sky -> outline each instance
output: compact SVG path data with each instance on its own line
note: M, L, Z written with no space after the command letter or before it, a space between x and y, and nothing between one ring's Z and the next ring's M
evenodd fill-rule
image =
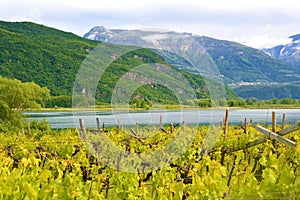
M93 26L100 25L109 28L139 29L148 28L155 28L172 30L180 32L185 32L238 42L256 48L266 48L281 44L289 43L289 36L300 33L300 2L289 0L201 0L102 0L0 0L0 20L7 21L30 21L56 28L82 36L90 30Z

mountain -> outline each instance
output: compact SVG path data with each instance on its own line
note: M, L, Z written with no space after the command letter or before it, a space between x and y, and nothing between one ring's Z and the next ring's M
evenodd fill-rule
M126 30L120 29L116 29L108 30L103 26L96 26L87 33L82 37L92 40L96 40L100 41L107 42L112 38L118 34L128 31Z
M300 98L299 92L294 90L300 83L300 68L294 66L287 63L271 57L262 51L257 49L251 48L241 44L229 41L216 39L204 36L193 35L189 33L163 32L151 30L153 34L170 35L174 35L174 34L190 36L198 45L204 48L214 62L223 78L224 83L234 90L239 95L244 98L248 98L255 97L259 99L280 98ZM119 44L123 42L118 37L121 35L129 35L135 31L133 30L117 29L107 29L102 26L96 26L84 35L85 38ZM190 72L197 73L191 70L189 63L183 59L178 58L179 62L175 63L170 63L178 68ZM149 34L149 30L140 30L141 34L145 35ZM133 38L133 35L130 40L138 40L141 38ZM263 96L265 90L269 91Z
M92 49L100 43L100 42L84 39L71 33L64 32L38 24L27 22L6 22L0 21L0 75L10 78L15 78L25 82L29 82L33 81L41 86L47 86L51 91L51 95L71 95L76 74L82 62Z
M273 57L279 59L283 61L291 64L300 68L300 34L298 34L289 37L290 41L289 43L280 45L270 48L263 49L264 52Z
M86 57L90 54L95 47L109 50L127 48L123 46L104 43L83 38L71 33L66 32L29 22L8 22L0 21L0 75L5 77L18 79L24 82L29 82L33 81L41 86L45 86L49 88L52 96L62 96L61 101L69 100L65 105L70 105L70 97L72 94L74 83L77 73ZM121 76L136 66L154 62L166 64L166 62L160 55L149 49L141 49L127 53L120 57L110 64L98 84L96 91L97 101L101 103L109 103L115 85ZM133 95L133 97L139 97L146 100L163 103L175 103L176 97L169 89L161 86L147 85L138 89ZM210 96L205 88L205 83L201 77L197 75L179 70L171 65L170 67L183 75L186 79L190 81L192 86L198 90L196 94L198 98L206 98ZM231 91L227 90L230 94L231 98L239 98ZM180 90L182 86L178 84L176 89Z

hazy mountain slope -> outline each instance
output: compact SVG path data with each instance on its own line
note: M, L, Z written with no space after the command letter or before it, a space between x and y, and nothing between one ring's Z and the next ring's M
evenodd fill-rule
M287 97L300 98L300 94L292 90L287 93L285 91L296 87L300 82L300 69L287 63L271 57L262 51L257 49L252 48L233 42L211 38L203 36L197 36L187 33L176 33L190 36L209 53L212 59L218 68L220 73L223 78L225 84L232 88L241 96L245 98L254 97L261 99L272 98L276 97L280 98ZM120 34L131 32L130 30L112 29L106 29L102 26L96 26L84 35L85 38L107 42L115 42L114 38L115 38ZM172 64L178 68L186 71L193 72L189 67L189 63L178 58L178 62ZM271 92L272 95L263 96L261 91L266 89L270 90L275 85L277 92ZM175 32L170 32L170 34L175 34ZM170 57L175 58L171 54Z

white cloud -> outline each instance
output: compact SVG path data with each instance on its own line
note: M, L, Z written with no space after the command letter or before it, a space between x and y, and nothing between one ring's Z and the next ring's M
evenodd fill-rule
M169 29L184 32L189 32L221 39L232 40L258 48L265 47L281 42L285 42L287 37L295 33L300 33L300 4L290 0L281 1L277 0L246 0L242 1L238 0L175 0L84 0L75 0L71 1L67 0L28 0L24 1L16 0L0 0L0 5L1 11L0 16L0 20L22 21L26 20L40 23L82 35L95 25L103 25L109 28L126 28L130 29L139 28L156 28Z
M14 14L10 16L9 21L29 21L40 22L42 18L42 14L38 9L30 8L28 9L23 9L19 11L20 12Z
M287 44L291 42L291 39L287 38L281 38L273 37L269 35L253 35L248 41L244 42L241 41L241 43L244 43L245 45L261 49L264 48L268 48L273 47L277 45L283 44Z

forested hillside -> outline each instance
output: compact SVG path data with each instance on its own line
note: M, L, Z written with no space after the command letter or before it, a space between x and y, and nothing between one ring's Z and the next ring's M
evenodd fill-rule
M94 41L82 38L71 33L68 33L40 25L28 22L20 22L16 23L6 22L0 22L0 75L10 78L15 78L25 82L34 82L43 87L49 88L52 96L60 96L58 97L53 97L53 102L48 106L53 106L60 103L69 108L71 101L72 91L76 75L82 63L88 54L98 45L107 45L98 41ZM97 91L97 101L103 103L109 103L113 88L120 76L135 66L147 63L162 63L167 64L162 57L150 50L142 49L127 54L118 59L106 70L104 78L100 80ZM154 88L150 84L140 88L134 95L149 101L161 103L176 103L176 98L172 92L166 88L161 86ZM205 83L201 77L197 75L189 73L173 68L183 74L193 87L199 89L196 95L199 98L209 98L208 91L204 89ZM237 98L237 96L230 90L230 98Z

